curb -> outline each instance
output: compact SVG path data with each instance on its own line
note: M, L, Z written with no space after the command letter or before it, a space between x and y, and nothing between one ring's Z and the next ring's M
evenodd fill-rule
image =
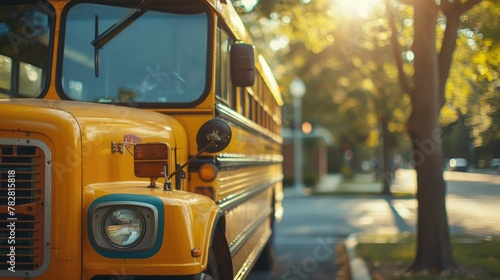
M371 280L371 278L368 267L363 259L356 256L356 247L358 243L357 232L349 235L345 241L346 250L349 263L349 271L351 276L351 280Z

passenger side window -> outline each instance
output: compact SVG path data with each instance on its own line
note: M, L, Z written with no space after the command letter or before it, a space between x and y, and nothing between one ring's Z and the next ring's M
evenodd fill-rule
M234 103L235 89L231 83L230 64L230 50L231 46L234 41L228 34L226 31L219 27L217 31L217 40L216 83L216 96L223 102L230 107L234 107Z

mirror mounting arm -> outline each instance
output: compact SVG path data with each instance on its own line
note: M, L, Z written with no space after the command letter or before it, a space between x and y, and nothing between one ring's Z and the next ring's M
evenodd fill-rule
M196 153L196 154L183 164L179 166L176 170L166 177L166 181L165 184L169 183L172 177L176 175L177 173L181 172L183 168L189 164L195 159L202 153L204 152L214 144L220 141L215 140L211 140L205 147Z
M226 148L229 144L231 140L232 133L230 128L228 124L224 121L219 119L213 119L206 122L202 125L198 131L197 135L196 140L198 147L202 147L196 154L187 160L184 164L180 165L169 175L165 176L164 191L172 190L171 183L171 179L179 173L189 164L203 153L205 152L212 153L216 153L221 151Z

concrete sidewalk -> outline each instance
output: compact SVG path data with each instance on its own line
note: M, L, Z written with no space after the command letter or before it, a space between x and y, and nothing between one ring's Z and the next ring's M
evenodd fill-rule
M382 190L382 183L375 180L373 174L367 173L360 174L355 174L352 179L345 180L341 174L329 174L322 177L317 185L313 189L313 193L320 194L325 194L329 193L333 194L337 193L348 194L350 193L355 194L363 193L368 194L379 194ZM396 193L405 193L409 195L414 195L416 192L416 174L414 170L406 169L400 169L395 172L394 180L391 184L391 192Z
M376 182L371 174L355 174L351 180L345 180L341 174L329 174L322 177L319 182L312 192L317 193L330 193L334 194L337 192L350 192L354 193L373 192L380 192L381 184L378 182Z
M382 190L382 183L375 180L373 174L367 173L355 174L352 179L345 180L341 174L328 174L322 177L319 182L312 190L313 193L320 194L336 193L349 194L357 194L361 193L370 194L379 194ZM392 193L415 195L417 191L417 175L415 170L411 169L398 169L395 173L390 187ZM500 177L498 173L487 173L487 170L473 170L473 172L462 172L444 171L443 176L446 181L486 182L496 184L500 184Z

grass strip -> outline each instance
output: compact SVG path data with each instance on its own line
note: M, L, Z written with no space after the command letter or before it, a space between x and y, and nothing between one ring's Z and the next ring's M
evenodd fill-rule
M358 240L358 244L356 248L356 254L363 259L364 259L369 269L374 280L400 279L407 279L418 280L422 279L429 280L439 279L468 280L473 279L478 280L500 280L500 239L490 237L486 238L482 238L470 236L452 236L452 248L455 259L460 267L458 270L439 275L435 274L421 273L414 275L407 274L406 270L413 262L416 248L415 236L407 234L393 236L365 235L361 234Z

